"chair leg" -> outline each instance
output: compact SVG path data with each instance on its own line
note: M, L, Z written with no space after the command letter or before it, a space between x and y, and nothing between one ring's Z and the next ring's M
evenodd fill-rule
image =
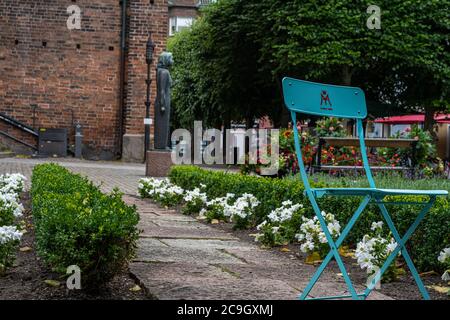
M430 297L409 255L405 246L406 243L415 231L422 220L433 205L436 199L432 197L429 202L425 204L425 205L414 222L408 230L403 238L401 238L390 216L388 211L383 203L380 203L381 199L377 199L377 204L392 233L394 238L397 243L397 248L392 252L379 271L377 277L374 279L381 279L382 276L393 262L400 251L401 251L406 262L417 285L420 292L425 300L429 300ZM365 292L367 296L372 292L376 284L373 281Z
M333 252L331 250L327 255L326 257L321 264L319 268L318 268L309 282L307 286L302 293L299 298L301 300L306 300L310 292L313 288L325 269L331 260L333 256Z
M339 254L338 249L341 245L355 224L370 201L372 197L366 196L359 206L335 243L330 243L330 251L318 269L313 276L305 289L299 298L301 300L305 300L314 286L333 257L335 258L342 273L345 281L350 291L352 299L360 299L360 295L357 294L352 284L350 279L347 274L345 267ZM315 207L317 207L316 215L318 216L319 220L323 218L316 202L314 198ZM322 229L326 235L329 234L328 228Z

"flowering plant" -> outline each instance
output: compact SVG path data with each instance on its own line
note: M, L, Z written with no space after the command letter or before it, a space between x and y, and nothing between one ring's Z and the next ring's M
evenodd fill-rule
M304 253L311 255L317 255L322 259L328 252L330 248L329 247L327 239L324 232L322 230L321 225L319 220L316 215L315 217L311 219L302 216L302 223L300 227L300 232L296 235L296 239L300 242L300 250ZM339 221L338 222L333 214L323 212L321 213L325 220L327 224L328 229L333 239L336 239L340 235L341 227Z
M15 253L20 242L22 233L15 225L17 218L21 217L24 209L22 204L20 202L20 193L24 191L24 187L26 178L20 174L5 174L0 176L0 276L5 272L7 268L11 267L15 258Z
M316 122L316 129L315 127L316 132L319 137L345 137L347 134L342 122L340 119L332 117L328 117L320 120Z
M17 196L22 192L24 191L26 177L21 174L17 173L13 174L6 174L0 175L0 193L4 194L4 193L17 195Z
M195 188L193 191L187 190L183 198L185 204L182 210L183 214L189 215L199 213L205 206L207 202L207 197L206 193L202 192L200 188Z
M169 180L165 179L160 180L152 178L145 178L141 179L138 187L138 192L141 197L145 198L149 198L162 205L167 207L171 207L175 206L180 203L183 198L184 193L183 189L169 182Z
M14 261L16 251L20 241L22 234L15 226L0 226L0 275L4 274L7 268L11 267Z
M14 193L0 193L0 226L8 225L12 225L17 218L21 217L24 209L22 204L18 202L18 195Z
M268 246L285 245L294 240L297 231L300 225L301 218L304 213L304 209L302 204L293 204L292 201L284 201L281 207L274 210L268 215L267 219L256 227L259 232L254 240Z
M372 234L366 234L363 238L357 245L355 256L359 265L360 265L361 269L366 269L369 276L374 275L382 266L390 254L394 251L397 246L397 244L391 236L388 241L383 235L383 222L374 222L371 227ZM387 282L393 281L397 279L399 271L394 261L382 276L382 281Z
M250 220L254 213L254 210L258 207L260 203L254 195L245 193L235 201L235 203L231 206L227 206L227 210L225 211L226 215L229 215L230 222L234 222L234 229L247 229L250 223Z
M225 221L227 216L230 216L229 211L232 201L235 197L235 194L229 193L224 197L216 198L211 200L206 203L206 207L200 211L200 218L205 218L208 222L212 222L214 220Z

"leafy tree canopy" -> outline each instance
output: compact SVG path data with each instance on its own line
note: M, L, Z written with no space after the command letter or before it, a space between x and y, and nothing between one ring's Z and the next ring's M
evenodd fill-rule
M281 116L285 110L281 103L280 81L285 76L337 84L360 86L366 91L371 114L382 116L409 111L426 111L429 119L436 110L446 110L450 104L450 48L449 38L450 20L449 16L450 0L376 0L381 10L381 29L370 30L366 24L371 14L366 11L371 2L358 0L220 0L215 4L208 6L191 30L183 31L171 40L170 49L174 54L176 65L174 69L174 99L177 118L186 125L196 119L202 119L212 125L228 120L247 120L264 115L269 115L277 121L287 120Z

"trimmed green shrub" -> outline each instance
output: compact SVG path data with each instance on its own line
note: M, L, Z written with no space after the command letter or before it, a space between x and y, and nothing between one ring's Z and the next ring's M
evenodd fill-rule
M169 175L171 182L185 189L193 189L201 184L207 185L204 189L209 199L223 197L228 193L233 193L239 196L245 193L253 194L261 203L256 210L257 223L262 223L270 212L275 209L281 207L282 203L287 200L304 205L305 209L305 216L312 217L314 213L308 199L304 194L304 186L300 180L291 178L283 179L276 179L205 170L192 166L174 166ZM416 232L408 243L409 251L419 270L442 270L442 265L436 260L442 248L450 243L450 205L447 198L439 198ZM334 214L342 226L346 225L361 201L361 197L324 197L318 200L320 208L326 212ZM381 215L376 205L369 205L345 241L347 245L354 246L369 232L372 222L380 220ZM388 208L400 234L404 234L419 213L421 207L415 206L407 206L389 205ZM325 187L348 187L348 181L343 179L334 181L330 183L323 179L311 181L312 187L320 188ZM412 189L422 189L425 183L426 190L432 188L432 184L428 182L408 180L408 187ZM419 197L395 197L395 200L416 201L422 199ZM394 188L393 181L386 179L384 183Z
M128 206L122 201L120 193L115 189L110 195L103 194L100 190L84 177L72 173L63 167L53 164L37 165L33 171L31 192L36 235L37 253L57 272L65 274L68 266L77 265L81 270L82 287L88 289L94 289L102 286L125 267L134 254L139 233L137 229L139 218L135 207Z

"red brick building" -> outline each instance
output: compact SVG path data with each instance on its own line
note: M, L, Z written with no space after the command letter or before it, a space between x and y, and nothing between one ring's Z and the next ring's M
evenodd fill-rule
M108 159L141 160L143 155L146 86L145 82L147 65L145 60L146 44L150 32L156 45L154 64L152 71L153 79L158 56L165 49L169 26L169 9L168 0L16 0L0 0L0 113L13 118L30 127L37 128L68 128L70 145L74 140L74 125L79 122L83 128L83 153L86 158ZM36 138L0 120L0 131L30 144L36 144ZM67 24L70 14L66 9L72 5L78 6L81 11L81 29L69 29ZM2 134L0 138L2 143L16 149L21 145ZM152 86L152 107L155 96L155 80ZM124 39L125 48L122 48L122 35ZM125 12L125 22L121 12Z
M203 7L212 3L217 0L168 0L169 10L169 35L171 36L182 29L189 27L192 23L199 15L199 10Z

